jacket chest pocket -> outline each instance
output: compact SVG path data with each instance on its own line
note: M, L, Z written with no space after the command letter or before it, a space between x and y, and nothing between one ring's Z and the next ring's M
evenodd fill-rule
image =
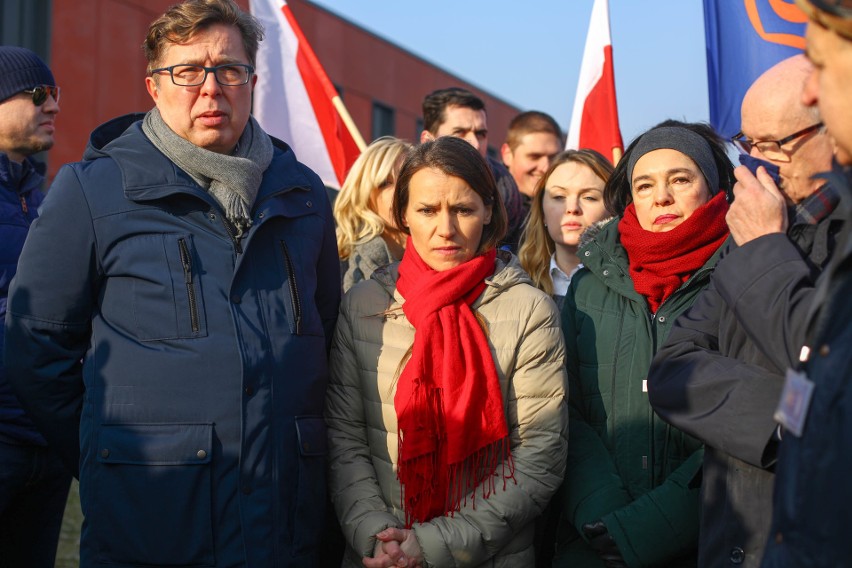
M203 268L191 234L158 234L137 236L116 245L114 259L108 268L109 277L104 305L104 316L121 325L127 326L132 335L142 341L207 337L207 326L202 283Z

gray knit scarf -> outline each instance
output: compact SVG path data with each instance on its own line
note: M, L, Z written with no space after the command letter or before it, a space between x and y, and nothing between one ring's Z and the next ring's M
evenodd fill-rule
M268 135L262 130L253 117L250 117L233 155L225 155L202 148L176 134L163 120L156 107L146 114L142 126L143 132L157 148L212 195L222 207L226 217L234 226L239 238L251 225L251 212L264 172L272 161L273 145Z

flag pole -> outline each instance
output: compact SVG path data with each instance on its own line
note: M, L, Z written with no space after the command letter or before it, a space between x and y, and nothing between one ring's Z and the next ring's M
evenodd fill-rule
M358 147L360 151L364 151L367 145L366 144L358 129L338 93L332 99L332 103L339 114L341 119Z
M617 165L621 158L623 154L622 148L618 147L613 147L612 150L612 156L613 160L612 161L613 165Z

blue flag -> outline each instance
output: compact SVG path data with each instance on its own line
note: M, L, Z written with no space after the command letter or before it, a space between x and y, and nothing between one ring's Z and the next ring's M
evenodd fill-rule
M807 17L795 4L795 0L703 0L705 21L710 117L711 124L722 136L729 137L740 131L740 107L745 93L756 78L779 61L803 52L805 44L804 36Z

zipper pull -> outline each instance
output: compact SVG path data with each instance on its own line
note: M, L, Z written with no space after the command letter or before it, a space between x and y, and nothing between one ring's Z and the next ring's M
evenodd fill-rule
M25 215L29 215L29 211L25 196L23 195L19 195L22 211Z

